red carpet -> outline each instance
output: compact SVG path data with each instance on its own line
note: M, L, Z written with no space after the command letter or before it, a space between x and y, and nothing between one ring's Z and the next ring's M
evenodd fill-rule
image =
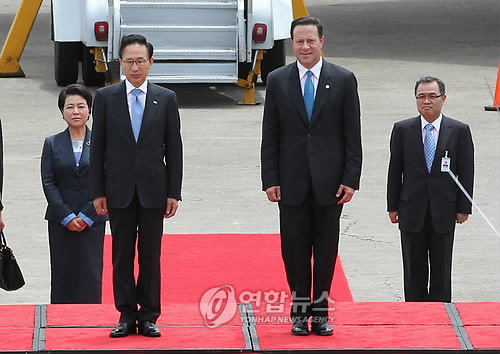
M282 263L279 234L176 234L164 236L162 243L162 303L187 303L198 304L204 293L209 289L229 285L235 289L237 300L247 300L249 294L258 295L263 301L266 292L272 291L277 292L285 291L289 294L284 267ZM346 277L339 259L337 261L335 275L332 286L331 297L336 301L353 301ZM105 246L103 284L103 303L113 303L112 291L111 258L111 237L106 237Z
M33 328L0 328L0 351L32 351L33 333Z
M335 300L330 306L335 335L331 337L295 337L290 335L289 306L290 301L282 262L278 235L219 234L215 235L167 235L163 240L162 316L157 320L163 335L159 338L146 338L137 334L121 339L109 338L108 334L118 320L118 314L113 304L111 281L110 237L106 237L103 299L105 303L101 305L0 305L0 351L33 353L44 352L83 352L102 353L186 351L204 353L266 352L271 353L299 350L359 354L365 351L372 353L435 353L441 350L471 354L480 349L485 353L498 353L500 348L500 303L461 303L453 304L431 303L354 303L339 260L330 297ZM200 309L200 302L204 304L205 318ZM252 306L236 304L250 302Z
M472 344L475 349L500 349L500 303L496 302L497 303L457 303L456 306ZM477 311L480 305L481 310Z
M215 328L208 328L200 314L199 304L183 303L179 304L166 304L163 308L163 314L157 322L163 334L160 338L148 338L138 335L118 339L109 337L109 333L116 323L117 312L112 304L96 305L47 305L47 327L45 333L45 340L44 349L57 351L94 350L153 350L157 349L180 350L231 350L242 351L251 349L249 339L245 337L245 332L242 327L239 313L229 322Z
M0 306L0 351L22 352L54 351L59 353L72 351L111 352L161 350L186 350L204 352L255 352L260 351L280 353L284 350L303 350L340 351L352 353L367 350L372 353L387 350L399 353L425 353L446 350L471 354L476 350L485 350L495 354L500 348L500 308L498 303L462 303L454 304L428 303L349 303L336 302L334 311L335 317L333 321L335 332L334 337L320 337L313 335L297 338L289 334L290 324L276 323L256 323L248 319L244 325L240 324L239 317L246 315L238 313L235 320L215 328L206 327L198 309L188 303L168 304L163 308L164 314L158 322L164 335L160 338L146 338L136 335L121 340L107 337L115 322L116 311L113 305L49 305L45 305ZM455 310L463 325L458 324L456 318L447 317L447 307ZM458 334L457 328L461 328L466 333ZM257 315L270 317L271 313L264 313ZM466 348L461 341L470 346Z
M111 327L116 325L117 317L117 313L113 304L93 305L73 305L65 304L63 305L47 305L47 325L55 327L73 326L74 327L91 327L106 326ZM157 323L160 326L205 326L205 322L200 312L199 304L183 303L175 303L173 304L164 304L162 308L163 312ZM223 324L241 327L242 323L239 316L235 315L230 321Z
M257 333L261 350L278 350L287 349L291 350L306 349L342 349L346 350L363 349L399 349L403 350L428 349L462 349L452 327L432 326L345 326L341 326L334 326L335 334L331 337L324 337L312 335L295 339L289 334L290 326L257 326Z
M457 303L456 306L464 325L485 325L500 326L500 302L485 302L479 303L475 302L473 303ZM478 306L481 306L481 311L477 312Z
M472 344L475 349L497 349L499 354L500 350L500 326L465 326L465 328Z
M28 351L32 349L33 333L33 329L35 325L35 305L5 305L0 307L0 351Z
M144 338L143 336L135 335L124 338L109 338L109 328L48 328L46 331L46 337L45 350L145 350L164 349L173 350L177 349L206 350L214 349L235 350L245 350L245 341L240 327L230 326L222 326L214 330L207 327L172 327L162 328L162 336L158 338Z
M452 325L451 321L442 303L418 303L384 302L337 302L330 305L330 309L329 316L334 319L330 322L334 325L358 325L362 326L371 325ZM290 306L286 306L284 313L274 313L270 311L264 305L257 308L258 312L254 313L255 322L260 325L271 325L290 324L289 320Z
M290 323L285 321L284 317L276 317L269 313L259 313L255 315L256 332L259 341L260 349L268 351L290 349L333 349L354 350L359 349L382 350L436 350L463 349L460 339L469 344L472 349L485 349L500 348L500 344L494 335L498 333L500 326L467 326L465 337L457 335L458 324L451 319L446 307L443 303L415 303L341 302L337 302L332 307L329 315L334 318L330 321L334 328L335 336L326 338L313 335L304 338L295 339L289 335ZM466 304L457 304L456 308L461 309L466 314L468 323L483 323L476 320L474 314L484 308L489 311L490 316L479 316L487 324L493 323L493 318L500 318L500 310L497 303L468 303ZM267 321L270 317L274 321Z
M16 327L21 327L34 328L35 305L11 305L9 306L2 306L2 309L0 313L0 328L4 327L8 327L12 326L12 319L15 319L15 323Z
M407 303L395 302L359 302L357 303L338 303L335 307L335 317L334 324L339 325L397 325L401 326L416 325L451 325L450 319L444 308L442 303L421 303L411 302Z

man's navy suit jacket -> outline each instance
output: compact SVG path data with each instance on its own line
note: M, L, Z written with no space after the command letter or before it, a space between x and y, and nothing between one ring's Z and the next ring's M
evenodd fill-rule
M360 109L356 78L352 72L324 60L317 88L311 120L307 118L296 61L268 74L263 123L261 154L261 174L263 191L272 186L281 186L281 203L289 205L299 205L306 199L311 187L316 198L321 205L335 204L339 199L336 194L340 184L359 190L362 159L360 124Z
M471 214L471 204L447 172L441 172L441 160L446 151L451 159L450 168L472 198L474 173L474 148L471 133L468 125L443 115L435 155L430 173L427 169L424 154L420 116L408 119L395 123L392 132L390 144L391 155L389 164L387 186L387 211L399 211L399 229L405 232L418 232L422 231L429 206L433 225L437 233L446 233L455 231L456 213Z
M91 148L91 198L106 196L109 208L124 208L129 205L136 190L141 205L146 208L165 208L167 198L181 199L182 168L182 144L180 132L180 121L175 92L148 82L143 119L139 136L136 143L133 133L128 107L125 81L96 90L93 108L93 134Z

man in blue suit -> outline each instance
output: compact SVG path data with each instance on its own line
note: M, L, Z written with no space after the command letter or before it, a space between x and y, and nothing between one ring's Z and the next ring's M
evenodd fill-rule
M161 307L160 300L161 281L160 266L161 242L163 231L163 218L169 218L175 215L181 195L182 167L182 144L180 132L180 121L175 92L148 82L147 75L153 63L153 46L141 35L132 34L122 37L119 53L121 66L126 78L123 82L97 90L94 103L94 119L91 152L91 192L97 212L102 215L109 213L113 242L113 285L116 308L121 314L119 323L111 333L110 337L123 337L136 332L137 325L140 334L156 338L162 334L155 323L160 314ZM138 251L139 275L136 283L134 276L134 262L136 242Z

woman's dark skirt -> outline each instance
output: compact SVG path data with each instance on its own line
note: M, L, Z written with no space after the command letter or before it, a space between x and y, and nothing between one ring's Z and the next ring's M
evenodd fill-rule
M102 297L103 245L104 244L105 222L98 222L80 232L74 232L69 230L59 222L48 222L51 268L51 304L76 303L102 303Z

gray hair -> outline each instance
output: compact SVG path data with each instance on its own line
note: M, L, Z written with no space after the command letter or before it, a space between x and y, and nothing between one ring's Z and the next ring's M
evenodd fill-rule
M445 95L445 86L444 82L440 79L436 77L430 76L422 76L421 78L416 81L414 90L415 96L417 91L418 86L422 83L428 83L437 82L439 89L441 95Z

